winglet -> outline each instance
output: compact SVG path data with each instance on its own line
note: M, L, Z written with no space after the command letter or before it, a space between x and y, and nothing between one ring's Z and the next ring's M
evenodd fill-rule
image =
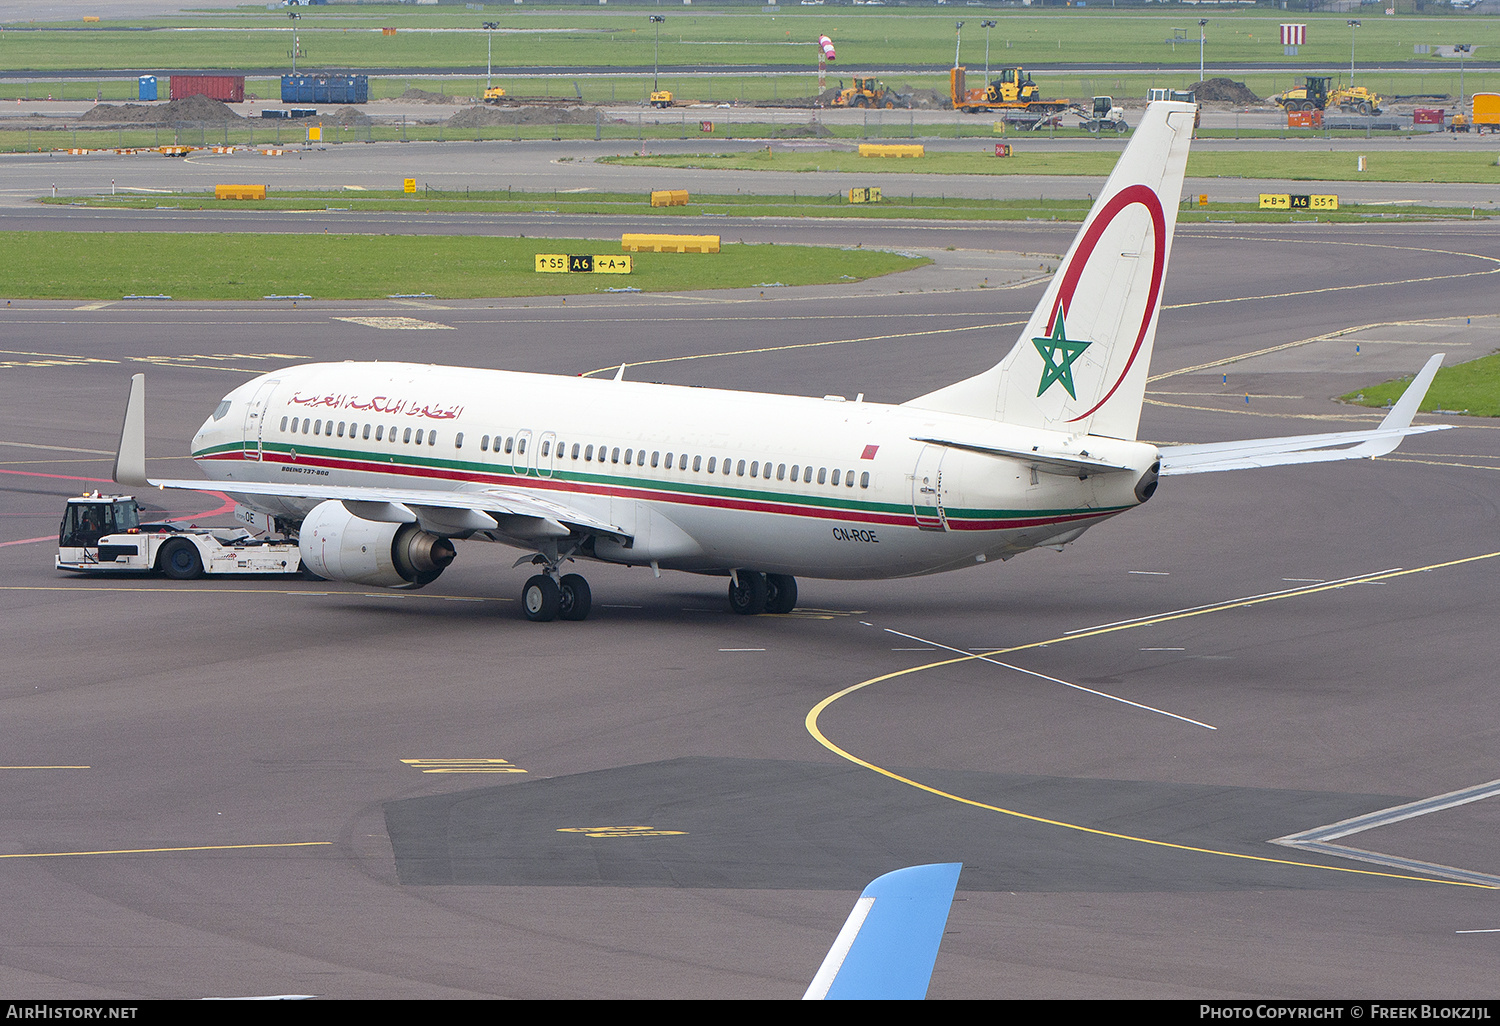
M921 1000L925 998L962 866L961 862L910 867L880 876L865 888L804 996L804 1000L837 999Z
M1387 414L1378 430L1383 431L1402 431L1409 427L1446 355L1438 352L1431 357ZM1404 438L1400 433L1368 440L1351 450L1355 455L1372 458L1385 455L1395 450Z
M135 488L144 488L150 486L146 476L145 453L145 375L137 372L131 379L129 395L122 425L121 434L113 471L113 480L119 484Z

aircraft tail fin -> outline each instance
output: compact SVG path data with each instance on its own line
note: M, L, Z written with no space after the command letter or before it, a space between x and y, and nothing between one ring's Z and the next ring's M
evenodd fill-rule
M136 372L132 378L112 475L114 482L128 487L143 488L148 486L145 458L145 374Z
M904 405L997 420L1016 425L1135 439L1160 309L1160 300L1193 129L1194 104L1156 101L1148 109L1013 349L999 364L975 376L909 401Z

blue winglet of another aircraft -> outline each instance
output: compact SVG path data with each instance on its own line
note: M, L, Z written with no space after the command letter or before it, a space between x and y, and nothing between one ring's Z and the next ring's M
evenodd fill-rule
M865 888L804 996L804 1000L833 999L867 1000L871 999L920 1000L925 998L962 866L961 862L910 867L880 876Z

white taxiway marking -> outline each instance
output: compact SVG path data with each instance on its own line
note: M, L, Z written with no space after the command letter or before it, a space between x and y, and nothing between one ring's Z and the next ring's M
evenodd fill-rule
M1393 868L1500 888L1500 876L1330 843L1335 840L1378 827L1500 795L1500 779L1487 783L1412 802L1271 840L1274 844L1377 864Z
M436 322L406 317L377 316L375 317L337 317L332 319L379 329L392 330L454 330L451 326Z
M1012 664L1001 661L988 656L978 656L973 658L1035 677L1142 710L1158 714L1212 730L1218 728L1203 722L1130 700ZM966 656L971 655L964 650L888 628L883 628L886 632Z
M1141 575L1164 576L1169 576L1170 572L1141 571L1135 570L1130 570L1129 574Z
M1500 933L1500 928L1493 929L1465 930L1454 931L1457 934L1471 934L1494 933Z
M767 650L764 648L722 648L717 651L723 653L752 652L763 652Z
M1144 647L1139 649L1140 651L1145 652L1183 651L1187 650L1182 647Z

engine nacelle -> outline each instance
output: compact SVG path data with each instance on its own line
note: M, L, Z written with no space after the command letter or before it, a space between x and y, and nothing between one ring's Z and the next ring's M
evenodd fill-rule
M435 581L456 556L451 540L423 531L414 523L400 524L370 521L354 516L340 501L325 501L316 507L303 521L299 534L299 545L303 562L313 572L324 579L393 588L419 588Z

